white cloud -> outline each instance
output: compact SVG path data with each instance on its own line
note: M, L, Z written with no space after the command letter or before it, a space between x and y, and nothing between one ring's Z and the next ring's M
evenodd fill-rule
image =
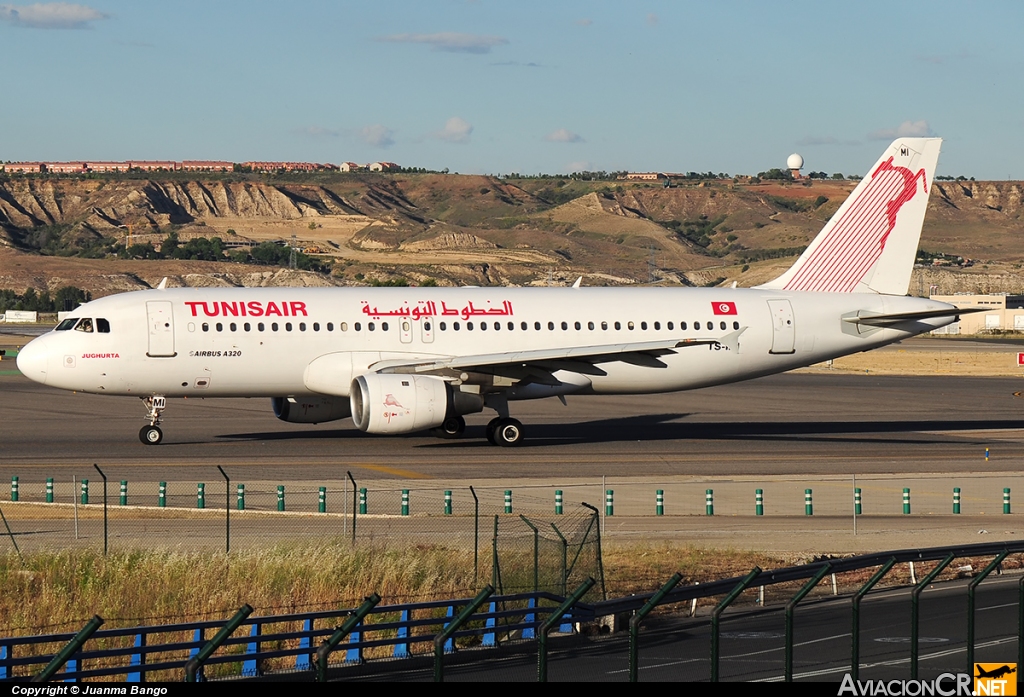
M586 27L593 25L593 20L588 18L581 19L576 20L575 24L579 26Z
M452 32L441 32L430 34L407 33L379 37L377 41L397 43L417 43L430 45L434 51L480 54L489 53L493 47L510 43L506 39L499 36L477 35Z
M394 130L386 127L380 124L374 124L369 126L362 128L359 133L360 138L367 144L371 146L385 149L394 145Z
M453 117L448 119L443 129L435 133L434 136L441 140L454 143L469 143L474 127L463 119L458 117Z
M921 137L934 135L926 119L916 121L905 121L896 128L892 129L880 129L868 134L868 138L872 140L889 140L900 137Z
M43 29L83 29L90 28L90 22L106 19L110 16L84 5L59 2L52 3L38 3L24 6L4 4L0 6L0 20L4 21L16 26Z
M579 135L564 128L560 128L546 135L544 140L551 142L576 143L585 141L580 135Z

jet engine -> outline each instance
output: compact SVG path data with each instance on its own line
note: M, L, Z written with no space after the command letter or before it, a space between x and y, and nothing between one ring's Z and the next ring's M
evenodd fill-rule
M446 381L434 376L371 373L357 377L352 383L350 393L351 410L355 424L362 431L377 434L395 434L412 432L440 426L449 414L463 414L482 411L484 401L480 395L464 393L456 390Z
M349 399L345 398L329 397L277 397L272 399L272 405L275 416L280 420L292 423L321 423L345 418L351 415Z

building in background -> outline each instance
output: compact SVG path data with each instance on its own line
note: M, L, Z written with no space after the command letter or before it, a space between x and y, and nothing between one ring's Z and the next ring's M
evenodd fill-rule
M1006 332L1024 332L1024 295L1013 295L1005 294L985 295L964 293L952 295L932 295L930 299L951 304L964 309L981 308L985 311L962 315L959 321L931 332L936 335L951 334L971 335L978 334Z

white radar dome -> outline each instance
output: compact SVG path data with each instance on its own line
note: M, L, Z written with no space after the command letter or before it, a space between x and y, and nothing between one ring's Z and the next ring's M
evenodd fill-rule
M787 160L787 168L792 169L799 169L803 167L804 161L801 155L794 153L789 156Z

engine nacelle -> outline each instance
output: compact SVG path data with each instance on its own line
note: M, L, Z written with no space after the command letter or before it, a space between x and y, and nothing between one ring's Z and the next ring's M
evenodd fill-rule
M350 401L346 398L316 397L277 397L272 399L272 405L275 416L279 419L291 423L319 423L342 419L351 416Z
M350 406L355 424L361 431L378 434L395 434L412 432L440 426L448 413L453 402L451 386L441 378L431 376L399 374L382 374L370 373L358 377L352 382L350 392Z

